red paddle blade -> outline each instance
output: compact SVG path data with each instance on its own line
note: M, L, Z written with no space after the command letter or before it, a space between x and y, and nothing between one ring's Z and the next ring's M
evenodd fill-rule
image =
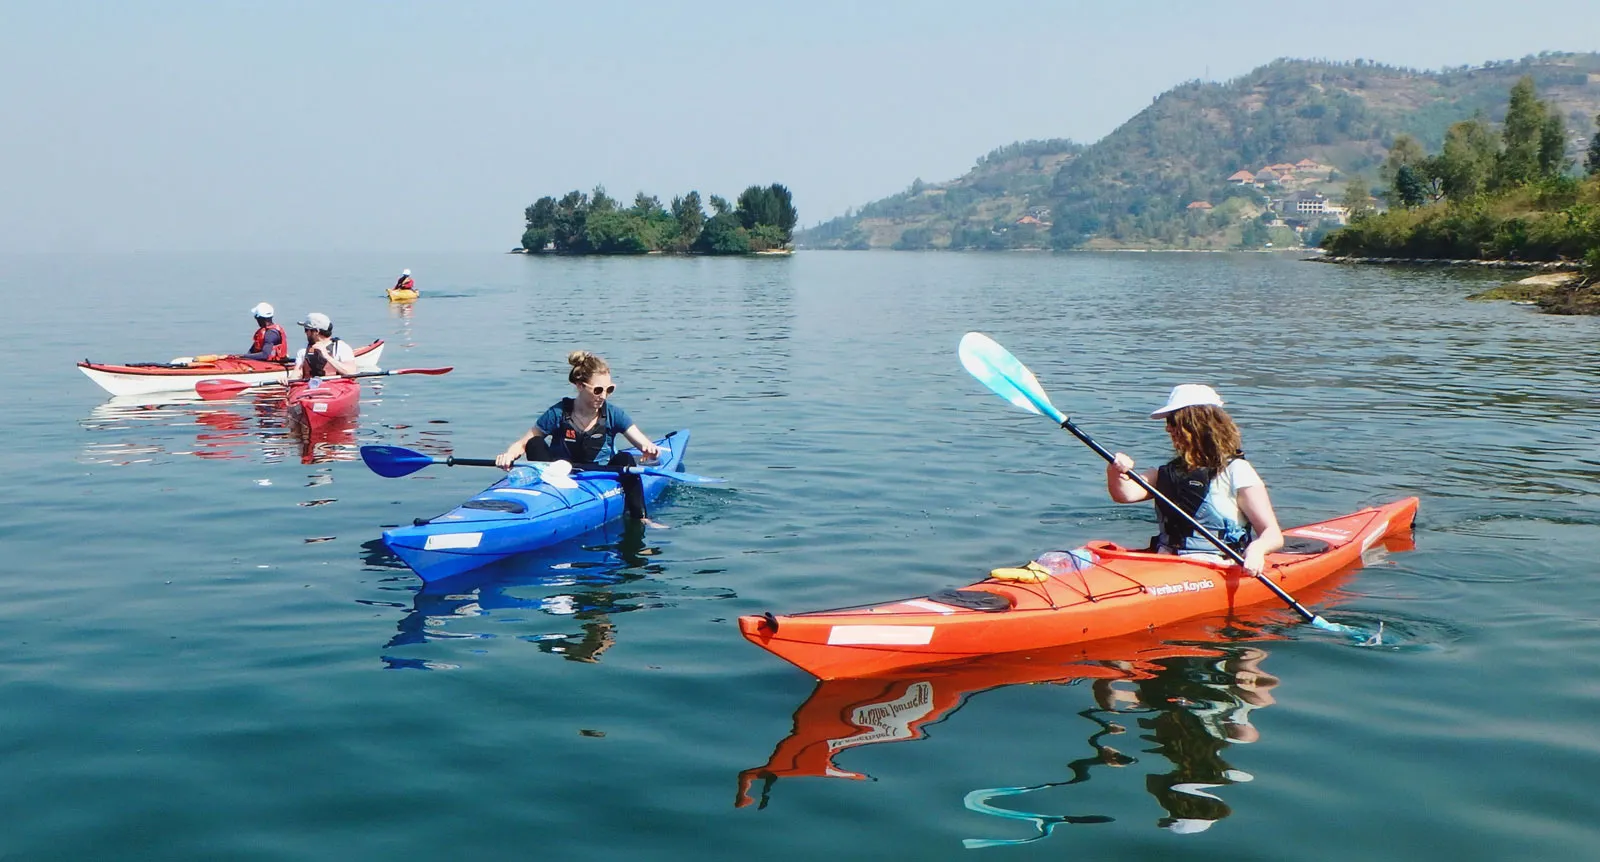
M415 368L399 369L386 372L388 374L410 374L441 375L449 373L453 370L453 366L436 368Z
M200 397L205 400L215 400L231 398L247 389L251 388L252 384L234 380L204 380L196 383L195 390Z

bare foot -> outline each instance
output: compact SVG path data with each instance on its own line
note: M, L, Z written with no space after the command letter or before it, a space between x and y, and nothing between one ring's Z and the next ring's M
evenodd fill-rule
M670 529L669 526L646 517L641 519L640 518L640 523L649 528L659 529L661 530Z

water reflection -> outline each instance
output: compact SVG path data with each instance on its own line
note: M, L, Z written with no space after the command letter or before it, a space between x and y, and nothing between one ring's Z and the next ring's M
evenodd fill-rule
M81 462L121 466L167 460L161 456L191 456L211 460L258 460L269 464L297 458L303 465L352 460L358 457L359 418L337 418L313 432L286 419L281 388L264 386L225 400L204 400L192 392L115 397L93 408L78 424L96 437L84 446ZM381 389L374 387L374 394L381 395Z
M1156 825L1178 833L1203 831L1232 813L1224 797L1226 786L1254 778L1223 759L1227 748L1261 739L1250 713L1271 705L1278 679L1263 669L1268 644L1296 622L1288 611L1265 608L1246 617L1201 617L1161 629L1161 637L1148 633L1024 654L1005 654L878 677L822 681L795 713L793 732L777 745L766 765L741 772L735 807L768 807L778 778L804 776L867 779L871 776L838 767L833 758L856 746L922 739L928 727L952 716L968 698L984 691L1019 684L1088 685L1092 705L1075 713L1093 726L1086 735L1088 754L1067 764L1068 775L1058 782L973 789L963 799L968 810L1029 825L1027 836L966 839L969 848L1041 841L1059 826L1107 823L1116 818L1094 808L1095 796L1074 794L1064 797L1075 811L1049 813L1034 811L1064 798L1047 792L1085 783L1105 769L1125 769L1150 761L1144 785L1165 812ZM1016 767L1033 770L1038 765L1031 760Z
M626 612L675 604L663 585L647 586L639 582L660 578L666 570L656 559L663 549L646 544L646 527L630 520L587 535L583 539L512 558L454 578L414 587L410 604L366 600L362 603L406 609L393 636L384 646L384 667L439 669L456 665L397 654L393 651L454 641L487 641L507 637L533 644L542 652L583 663L596 663L617 642L618 628L612 617ZM377 539L364 545L364 559L371 567L404 570L404 565ZM489 622L513 625L513 634L505 635L484 630ZM712 598L730 597L731 593L713 591Z

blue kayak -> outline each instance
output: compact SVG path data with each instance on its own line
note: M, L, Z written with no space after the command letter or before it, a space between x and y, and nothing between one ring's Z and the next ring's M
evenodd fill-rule
M502 479L448 513L383 532L383 542L426 582L440 581L516 554L536 550L582 535L624 515L623 492L617 476L603 473L574 473L577 488L561 488L543 481L537 469L517 466ZM683 457L691 434L682 429L656 441L662 452L653 470L683 472ZM672 479L647 473L640 476L647 503L657 500Z

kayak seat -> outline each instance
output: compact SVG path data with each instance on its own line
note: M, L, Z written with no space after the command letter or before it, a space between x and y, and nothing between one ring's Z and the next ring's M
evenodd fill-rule
M1331 545L1323 540L1304 536L1290 535L1284 535L1284 547L1273 553L1297 555L1312 555L1321 554L1331 550Z
M498 498L479 498L469 500L462 504L460 508L502 512L516 514L522 514L527 512L527 506L518 501Z
M1010 610L1012 606L1010 601L1005 597L991 592L979 590L947 589L927 595L929 601L964 609L986 612L1001 612Z

